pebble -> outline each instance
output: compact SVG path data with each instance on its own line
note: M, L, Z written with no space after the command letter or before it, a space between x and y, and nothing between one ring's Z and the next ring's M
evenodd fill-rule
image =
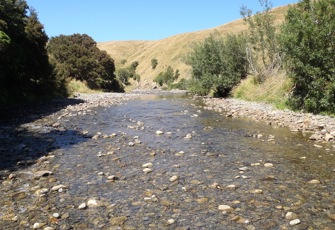
M168 225L171 225L175 223L175 220L173 219L169 219L167 222Z
M52 173L53 172L49 171L43 170L45 171L38 171L34 173L34 178L36 179L40 179L42 177L48 176L52 174Z
M290 226L294 226L300 224L301 223L300 219L296 219L292 220L289 222Z
M190 133L188 134L183 138L188 139L192 139L192 134Z
M175 181L179 180L179 177L175 175L175 176L170 177L169 181L171 182L175 182Z
M97 207L101 205L99 201L94 198L92 198L87 201L87 206L90 207Z
M239 168L240 171L244 171L248 170L248 167L243 167Z
M136 144L133 142L129 142L128 145L130 146L134 146Z
M81 210L86 209L87 206L86 203L83 203L79 205L78 208L79 209Z
M16 174L13 173L9 175L8 178L10 180L17 178L17 174Z
M51 227L46 227L42 230L55 230L55 228Z
M67 186L63 185L57 185L55 186L54 186L50 189L53 191L58 191L60 189L67 189Z
M38 229L43 227L47 224L45 223L34 223L33 228L34 229Z
M314 179L307 182L309 184L321 184L320 180Z
M233 208L228 205L219 205L218 209L221 211L226 212L230 212L234 210Z
M295 213L291 212L287 212L285 215L285 217L287 220L291 220L296 219L297 215Z
M54 213L52 216L58 219L59 217L60 219L60 214L58 213Z
M275 166L271 163L266 163L265 162L264 167L268 167L269 168Z
M159 130L157 130L156 133L156 135L160 135L164 134L164 132Z
M150 168L154 165L153 164L149 162L150 163L146 163L142 165L142 168Z
M262 194L263 192L263 190L259 189L253 189L255 190L251 190L250 193L257 194Z
M238 187L236 185L232 184L230 185L228 185L227 188L230 189L236 189Z
M144 168L143 171L146 175L147 174L153 171L151 168Z

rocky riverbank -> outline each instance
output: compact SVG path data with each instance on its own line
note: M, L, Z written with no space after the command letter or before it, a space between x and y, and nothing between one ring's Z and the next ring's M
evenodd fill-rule
M246 117L256 121L263 121L274 127L287 127L293 132L302 132L307 135L309 135L309 139L314 141L327 143L330 142L334 142L335 136L335 119L328 116L316 115L308 113L301 113L288 110L281 110L275 109L272 105L263 103L250 102L237 99L204 98L205 108L209 110L213 110L222 113L228 117Z

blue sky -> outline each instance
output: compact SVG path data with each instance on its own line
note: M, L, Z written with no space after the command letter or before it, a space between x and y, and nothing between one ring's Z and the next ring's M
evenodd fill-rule
M97 42L120 40L157 40L172 36L177 34L196 31L215 27L240 18L239 10L243 4L254 11L261 10L258 0L94 0L26 0L29 6L33 7L37 12L41 23L44 24L45 30L49 37L61 35L59 34L70 35L76 33L87 34L93 38ZM275 7L297 2L297 0L272 0L273 6Z

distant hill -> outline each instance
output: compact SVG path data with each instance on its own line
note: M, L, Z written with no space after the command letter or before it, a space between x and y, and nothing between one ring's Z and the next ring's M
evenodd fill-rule
M203 40L215 31L223 35L229 33L239 33L248 28L242 18L217 27L205 30L180 34L163 39L154 41L113 41L98 43L98 47L102 50L106 50L115 61L117 68L122 67L121 60L125 59L128 62L123 66L129 66L132 62L137 61L139 64L136 71L141 77L141 83L135 87L143 88L147 88L151 87L153 79L161 72L166 70L167 66L171 66L174 70L179 69L181 78L188 78L191 76L190 69L183 61L185 56L191 50L192 44ZM284 21L285 15L288 9L288 6L273 8L272 12L276 19L276 24L280 24ZM155 58L158 60L158 65L154 71L151 67L151 60Z

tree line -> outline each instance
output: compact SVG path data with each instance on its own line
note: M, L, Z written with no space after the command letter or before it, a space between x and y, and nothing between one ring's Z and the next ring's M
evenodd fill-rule
M284 23L279 27L274 24L274 18L271 14L272 5L270 1L264 0L259 1L264 10L253 15L251 10L246 7L241 7L241 14L249 27L248 31L238 35L229 34L223 37L216 34L212 34L202 42L196 44L188 55L186 62L192 67L192 78L188 83L188 89L196 94L205 95L210 93L217 96L228 96L233 87L248 75L253 75L256 84L261 84L270 76L275 76L279 69L285 70L287 75L291 79L293 86L290 91L287 104L293 109L316 113L335 113L335 9L335 0L302 0L288 8Z
M50 39L47 36L35 10L29 6L25 0L2 0L0 3L0 107L2 107L14 104L31 102L61 96L67 96L67 81L72 78L86 82L91 89L100 89L106 91L123 91L123 86L116 78L114 73L115 69L114 61L105 51L101 51L97 48L96 43L92 38L87 35L76 34L68 36L61 35Z

